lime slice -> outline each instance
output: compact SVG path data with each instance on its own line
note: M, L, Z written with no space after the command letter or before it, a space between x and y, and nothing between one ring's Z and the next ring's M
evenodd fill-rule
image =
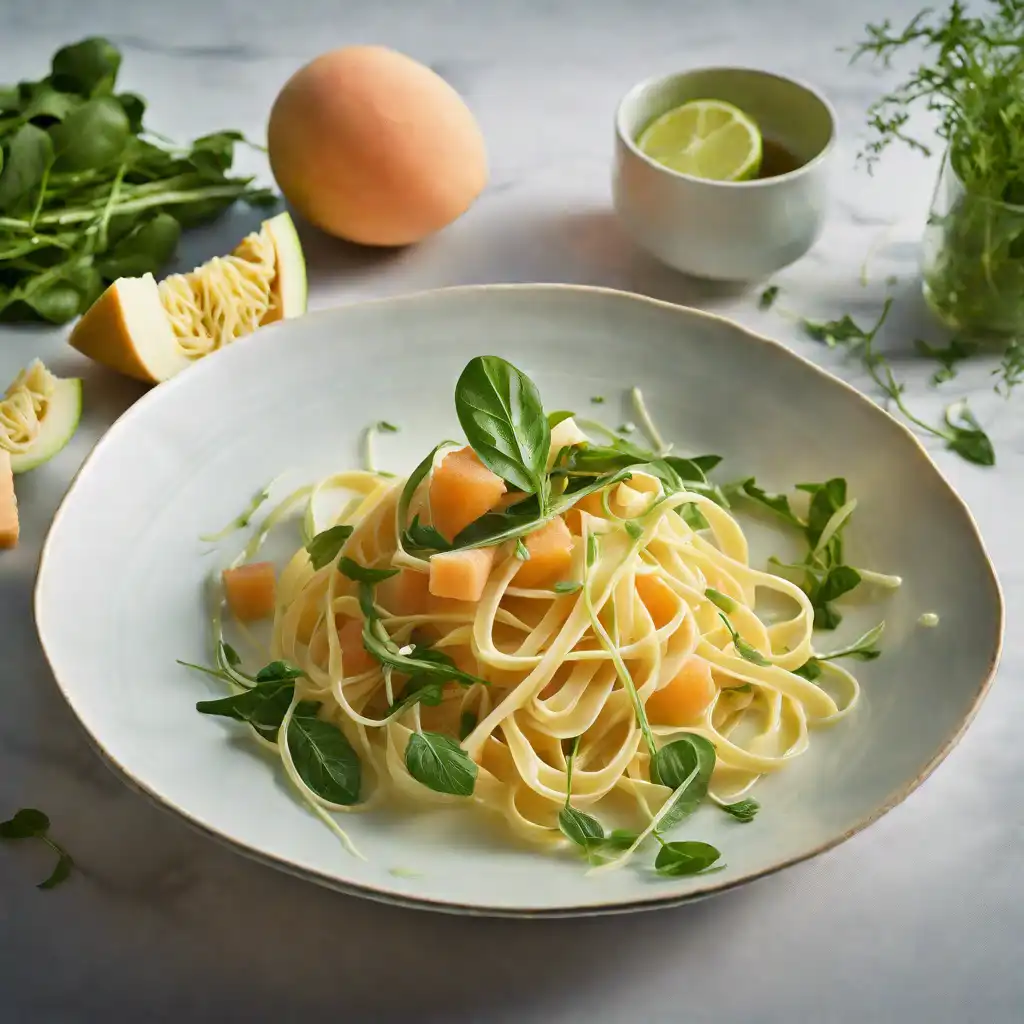
M721 181L741 181L755 178L759 171L762 155L762 142L759 130L753 120L733 105L719 100L695 100L673 109L653 121L639 136L638 146L648 157L673 170L706 179Z

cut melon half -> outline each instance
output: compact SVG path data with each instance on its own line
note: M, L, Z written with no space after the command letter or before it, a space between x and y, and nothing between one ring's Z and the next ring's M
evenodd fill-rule
M246 237L228 257L215 257L189 273L173 275L158 284L151 274L114 281L71 331L70 343L85 355L128 376L154 383L167 380L204 356L269 323L301 315L307 308L307 287L305 263L299 238L289 214L282 213L264 222L260 230Z
M9 456L11 471L15 474L26 472L46 462L60 451L74 434L80 421L82 406L82 382L78 379L63 379L55 377L38 359L19 374L0 401L0 446Z

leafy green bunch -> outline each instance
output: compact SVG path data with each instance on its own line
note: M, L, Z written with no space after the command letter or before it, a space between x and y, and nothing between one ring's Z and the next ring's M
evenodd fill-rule
M229 176L235 144L244 138L238 131L223 131L200 138L181 150L143 129L144 100L136 94L114 91L122 54L106 39L92 38L60 49L54 56L49 76L0 89L0 318L7 320L43 320L62 324L87 308L111 279L158 271L174 253L182 228L210 221L238 199L260 204L274 201L272 192L252 186L252 179Z
M863 154L871 164L891 143L899 141L927 154L930 146L907 131L911 107L922 105L938 117L937 133L948 145L950 167L963 190L947 181L931 218L925 274L926 293L941 316L952 326L980 334L1015 334L1024 322L1024 95L1024 4L1019 0L991 0L983 16L970 16L961 0L955 0L945 12L923 9L899 32L888 21L867 26L867 39L856 46L852 59L871 55L888 65L895 55L909 48L921 48L928 58L900 85L868 108L870 137Z

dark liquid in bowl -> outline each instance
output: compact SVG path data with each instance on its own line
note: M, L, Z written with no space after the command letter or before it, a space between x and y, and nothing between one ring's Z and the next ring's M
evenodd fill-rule
M760 170L757 176L760 179L770 178L791 172L802 166L802 162L781 144L769 139L763 139L762 146L762 158Z

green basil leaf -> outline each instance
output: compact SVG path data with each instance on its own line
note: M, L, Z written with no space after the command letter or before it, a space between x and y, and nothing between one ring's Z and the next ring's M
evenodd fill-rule
M733 803L720 805L722 810L737 820L743 823L748 823L753 821L761 806L756 799L747 798Z
M562 422L575 416L573 412L565 410L560 410L550 413L547 417L549 428L553 428Z
M335 804L351 805L359 802L361 787L361 763L356 752L340 729L330 723L311 716L294 714L290 720L287 735L288 748L300 778L318 796Z
M320 532L313 537L306 546L313 568L319 570L334 561L339 555L345 543L353 533L354 527L346 524L334 526Z
M524 493L542 493L550 444L550 430L538 390L530 379L505 360L495 356L483 356L472 359L463 371L456 385L455 402L458 418L470 444L483 463L493 472Z
M342 574L355 582L375 584L398 574L400 570L392 568L388 569L376 569L363 566L346 556L341 557L338 567Z
M54 151L52 141L46 132L31 124L24 124L12 135L7 145L0 181L0 211L10 211L37 189L54 160Z
M659 851L655 861L655 868L659 874L676 877L694 875L702 872L716 863L722 854L716 848L707 843L691 841L666 843Z
M479 769L455 739L442 734L431 732L412 733L406 749L405 764L412 777L434 791L467 797L473 793Z
M115 165L124 153L131 134L129 120L122 107L114 98L105 96L87 101L69 113L63 121L53 125L48 131L52 141L56 158L53 168L60 171L81 171Z
M564 806L560 811L558 816L559 830L575 844L588 849L597 841L605 840L605 830L602 824L595 818L570 806Z
M651 781L674 790L678 789L692 776L690 783L676 796L673 805L660 820L659 826L660 830L667 830L694 812L706 796L716 759L714 746L705 738L696 734L687 733L660 748L651 760Z
M34 808L23 808L15 813L11 819L0 822L0 838L9 839L16 839L37 837L45 835L50 827L50 821L46 814Z
M74 92L86 97L101 94L109 94L113 89L121 61L121 55L117 48L107 40L99 37L94 37L63 47L57 51L52 60L52 75L55 86L65 91Z

